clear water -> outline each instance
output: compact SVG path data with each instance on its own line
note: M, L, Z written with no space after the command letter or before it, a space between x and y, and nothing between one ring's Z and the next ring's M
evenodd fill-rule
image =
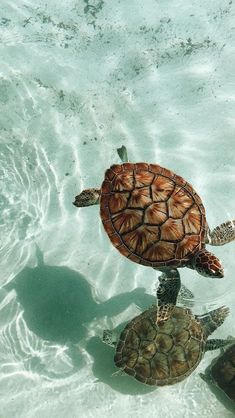
M155 301L154 292L157 276L153 270L139 266L122 257L110 244L99 219L97 206L78 210L72 204L75 195L85 187L100 186L105 168L119 160L115 149L125 143L131 160L158 163L175 171L192 183L204 201L209 223L212 227L235 216L235 162L234 115L235 107L234 2L215 0L207 4L201 0L183 1L137 0L130 2L122 0L84 0L46 1L2 0L0 19L0 233L1 286L0 295L0 418L107 417L141 417L145 416L227 418L234 416L215 396L199 375L217 353L207 353L195 372L183 382L174 386L154 389L144 386L127 376L114 375L113 350L100 341L103 328L116 328ZM218 281L203 278L184 268L181 279L195 294L194 312L201 313L224 304L230 306L231 314L214 336L223 338L234 333L234 244L214 249L225 265L225 279Z

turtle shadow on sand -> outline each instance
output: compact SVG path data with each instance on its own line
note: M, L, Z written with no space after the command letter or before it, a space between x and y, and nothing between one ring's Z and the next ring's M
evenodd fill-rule
M66 267L50 266L45 265L43 261L43 255L37 248L38 266L34 268L26 268L16 276L17 277L4 288L8 291L15 290L17 296L17 300L23 308L23 317L29 329L35 334L44 340L62 345L65 344L69 347L69 355L76 369L82 368L84 362L80 353L77 344L86 338L88 325L95 319L98 319L106 316L111 317L120 313L133 303L134 303L144 310L149 304L154 303L155 298L145 293L145 288L138 288L131 292L123 293L113 297L102 303L98 303L93 299L91 288L87 280L81 274Z

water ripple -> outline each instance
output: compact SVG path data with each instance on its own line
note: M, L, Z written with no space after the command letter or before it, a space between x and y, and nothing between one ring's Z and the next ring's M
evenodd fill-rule
M7 280L10 272L16 272L23 267L22 263L26 264L29 256L29 247L31 243L37 239L45 222L50 204L52 189L55 185L55 178L52 170L48 163L48 159L42 147L38 147L36 143L26 141L23 143L16 139L0 144L0 186L1 192L0 197L1 215L0 231L1 235L0 252L3 267L5 274L0 280Z

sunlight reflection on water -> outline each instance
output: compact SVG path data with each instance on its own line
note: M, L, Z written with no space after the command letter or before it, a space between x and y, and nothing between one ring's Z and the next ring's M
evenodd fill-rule
M177 418L199 416L228 418L232 416L214 396L196 372L181 384L151 392L135 384L130 378L114 377L113 353L99 341L103 328L119 326L155 301L155 286L158 274L151 269L139 266L122 257L110 244L101 224L98 207L77 209L72 206L73 197L86 187L99 187L106 168L119 160L115 149L123 144L127 146L131 161L148 161L170 168L193 184L205 205L209 224L212 228L228 219L234 219L234 84L233 27L234 7L230 0L222 6L218 0L207 5L200 1L186 5L180 0L162 3L156 0L138 1L133 5L113 0L111 6L105 1L85 1L67 0L62 4L41 0L35 5L31 0L17 2L3 0L0 24L0 51L3 63L0 72L0 208L1 212L0 229L1 282L4 287L0 296L0 350L2 354L0 385L4 383L1 414L6 418L16 416L51 418L55 416L65 417L69 408L71 416L94 416L99 410L102 416L112 416L113 411L135 417L154 414ZM215 335L222 338L234 332L233 318L234 242L225 247L211 248L221 259L225 267L225 279L216 281L200 277L196 272L186 269L181 270L182 281L195 295L192 309L199 314L227 303L232 313ZM197 370L203 371L214 354L208 352ZM40 266L35 243L43 253L44 267ZM14 284L18 276L24 290ZM89 288L82 287L81 274Z

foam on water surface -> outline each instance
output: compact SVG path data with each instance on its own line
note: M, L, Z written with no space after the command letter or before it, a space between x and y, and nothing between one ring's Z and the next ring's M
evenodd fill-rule
M209 224L212 228L235 215L234 64L234 3L230 0L207 4L200 0L185 2L178 0L165 1L153 0L129 2L122 0L69 0L59 3L54 0L33 2L2 0L1 5L0 30L0 261L1 265L0 320L0 389L1 397L0 416L5 418L72 417L141 417L146 416L228 418L234 416L217 399L199 375L217 353L207 353L195 372L183 382L174 386L154 389L140 384L128 376L113 375L117 370L113 364L113 350L101 343L102 330L107 327L121 329L126 322L153 303L157 276L156 272L128 261L111 246L101 224L97 206L77 210L72 204L75 195L86 187L99 187L108 166L119 161L116 149L124 144L127 148L130 160L158 163L175 171L193 184L205 204ZM211 249L222 259L225 269L225 279L216 281L201 277L196 272L185 269L181 271L182 281L195 293L194 312L202 313L226 303L231 309L231 315L214 335L220 339L234 333L234 242L226 246Z

